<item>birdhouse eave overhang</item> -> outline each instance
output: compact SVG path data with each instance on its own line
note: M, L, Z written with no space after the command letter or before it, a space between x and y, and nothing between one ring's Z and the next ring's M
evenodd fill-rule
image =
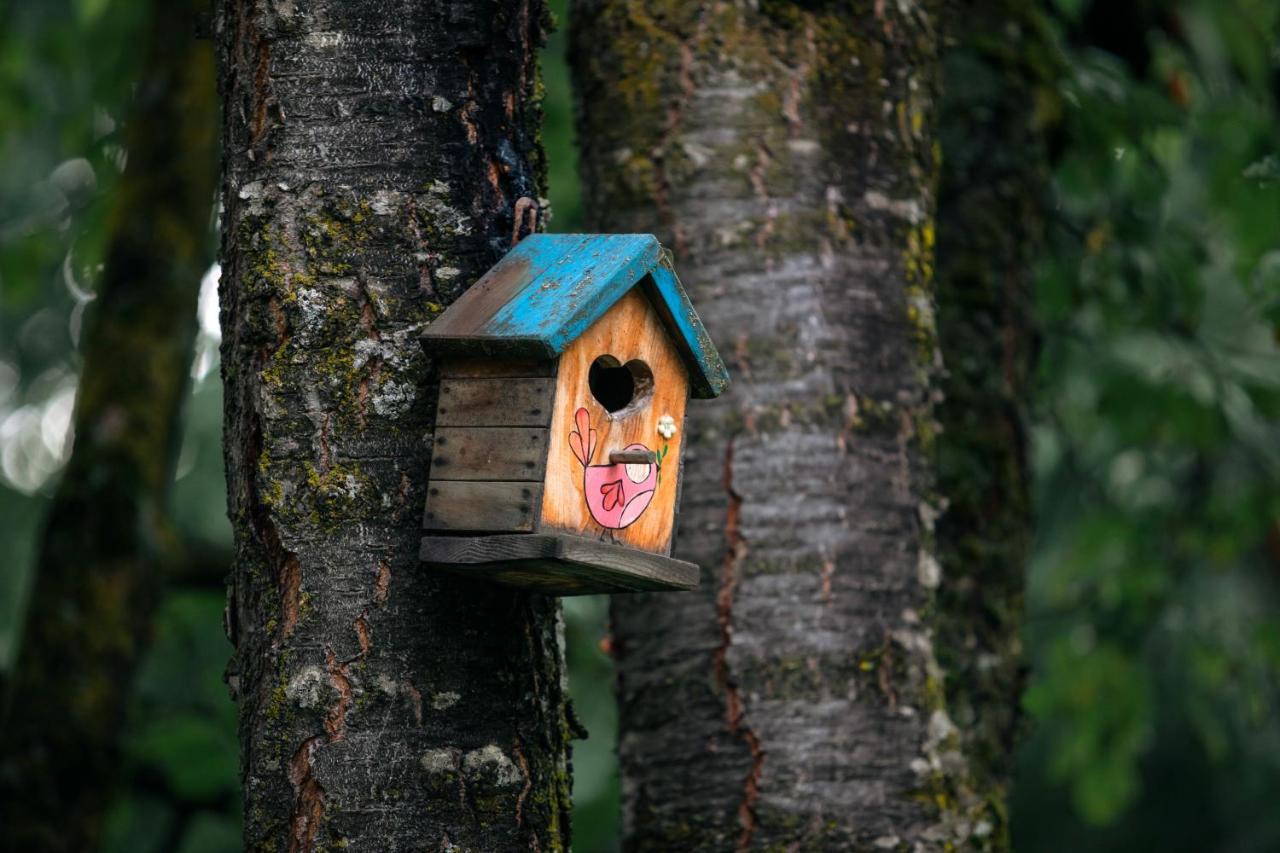
M601 235L533 235L524 239L434 321L424 333L424 343L431 351L447 355L542 360L556 357L639 282L678 349L689 374L691 395L698 398L718 397L728 384L727 370L655 236L646 234Z

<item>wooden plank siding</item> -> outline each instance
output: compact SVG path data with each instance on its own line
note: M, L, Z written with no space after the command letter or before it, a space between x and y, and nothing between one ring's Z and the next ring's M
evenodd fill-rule
M428 490L424 523L426 529L439 532L459 531L466 532L533 532L542 493L541 483L517 482L456 481L432 480Z
M543 428L497 427L442 427L436 430L431 467L432 480L541 481L544 473L549 431Z
M453 361L443 365L428 492L423 521L424 530L437 534L482 533L529 533L535 529L540 513L555 382L555 361Z
M484 378L519 378L554 377L556 373L556 359L545 359L533 361L510 359L459 359L447 361L441 366L441 379Z
M556 380L548 378L513 381L509 379L477 379L445 381L441 386L437 411L437 427L478 426L498 426L549 427L552 410L551 402Z

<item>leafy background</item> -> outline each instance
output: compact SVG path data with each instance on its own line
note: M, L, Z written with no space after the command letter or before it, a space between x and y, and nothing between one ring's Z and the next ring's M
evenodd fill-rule
M1269 0L1056 0L1043 11L1055 71L1036 93L1038 118L1051 141L1052 203L1035 293L1042 345L1031 444L1037 520L1024 641L1032 672L1012 810L1015 845L1022 850L1280 850L1280 347L1280 8ZM0 667L15 655L36 532L69 445L67 431L79 365L77 345L102 255L106 209L124 159L119 123L136 71L136 52L119 49L137 39L145 5L114 0L0 1L0 438ZM238 850L235 714L220 677L230 650L221 631L222 581L207 577L170 589L132 698L122 790L111 815L106 850ZM575 747L575 846L582 851L616 850L618 794L610 662L598 647L607 626L605 601L567 599L571 691L592 736ZM222 482L215 273L199 285L201 330L172 509L185 537L230 551ZM554 231L581 228L564 34L557 32L544 50Z

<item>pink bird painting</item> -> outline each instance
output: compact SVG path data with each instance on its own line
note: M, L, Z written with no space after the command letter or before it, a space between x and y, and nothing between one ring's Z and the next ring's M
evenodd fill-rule
M606 530L612 539L612 531L626 528L637 520L652 502L658 480L658 465L651 463L615 463L590 465L596 445L597 431L591 427L590 416L586 408L579 408L575 414L575 428L569 435L569 446L584 470L584 495L591 517ZM648 451L644 444L634 443L623 449L630 451Z

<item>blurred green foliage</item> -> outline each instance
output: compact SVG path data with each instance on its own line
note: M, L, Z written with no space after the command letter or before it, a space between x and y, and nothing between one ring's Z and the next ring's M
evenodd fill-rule
M1129 20L1105 20L1078 2L1061 2L1059 25L1070 62L1051 102L1061 111L1049 244L1037 281L1043 344L1033 451L1038 517L1035 554L1029 575L1027 637L1034 676L1024 701L1036 724L1023 752L1014 817L1018 847L1049 850L1280 850L1280 609L1280 345L1280 112L1280 7L1264 0L1191 0L1138 5L1129 13L1143 24L1134 43ZM1118 52L1106 52L1078 42L1092 35Z
M1025 704L1034 722L1020 758L1014 808L1015 841L1019 850L1280 850L1280 537L1280 37L1280 9L1271 0L1059 1L1048 11L1063 54L1061 78L1039 95L1041 119L1053 132L1054 207L1037 283L1043 349L1033 439L1038 526L1028 591L1027 649L1034 673ZM11 656L36 529L59 463L77 364L75 348L106 232L105 207L123 159L118 126L132 79L141 4L107 0L8 0L0 6L0 416L0 667ZM110 818L106 850L232 851L239 848L235 716L220 677L230 650L220 628L223 596L215 581L173 588L158 617L156 638L134 691L125 743L125 787ZM575 847L586 852L616 849L618 794L611 662L597 647L606 630L606 602L592 598L565 600L572 696L591 737L575 746ZM216 377L216 299L205 285L201 342L171 511L189 539L229 548L219 442L221 397ZM558 31L544 54L553 231L582 228L564 36Z

